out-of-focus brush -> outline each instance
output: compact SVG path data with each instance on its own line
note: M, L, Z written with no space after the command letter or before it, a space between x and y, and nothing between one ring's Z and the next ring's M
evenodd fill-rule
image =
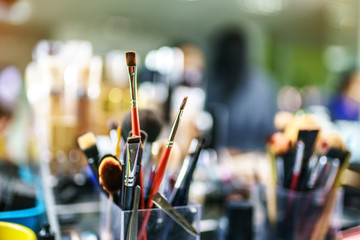
M95 178L98 179L98 172L99 156L99 152L96 143L96 139L95 135L91 132L88 132L78 138L78 144L80 148L84 153L88 159L88 163L90 167Z
M194 139L191 144L188 155L184 161L183 165L181 169L178 177L173 191L170 197L169 202L174 206L186 206L188 201L188 195L193 175L202 150L204 147L205 139L200 137L199 139Z
M105 191L109 193L109 198L108 205L106 211L106 215L105 230L102 234L101 239L108 240L112 240L112 236L110 232L110 226L111 206L112 202L116 201L117 203L118 196L117 194L121 188L122 184L122 168L117 158L113 155L108 154L104 156L101 161L99 167L99 181Z
M119 161L118 160L115 156L109 154L104 156L99 166L99 181L102 186L103 186L104 190L111 194L117 193L121 188L122 184L122 168Z

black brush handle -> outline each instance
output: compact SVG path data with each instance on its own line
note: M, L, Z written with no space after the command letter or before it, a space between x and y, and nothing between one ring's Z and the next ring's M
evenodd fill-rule
M125 201L124 199L125 204L123 210L130 210L132 209L134 193L135 187L133 186L125 186Z

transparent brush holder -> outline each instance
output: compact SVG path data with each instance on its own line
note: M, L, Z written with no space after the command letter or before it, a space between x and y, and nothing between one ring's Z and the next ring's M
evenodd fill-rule
M343 206L343 190L341 188L329 191L322 189L300 192L293 191L280 187L266 187L262 185L257 185L253 195L255 203L255 210L254 214L255 226L255 239L260 240L311 240L336 239L337 235L340 231Z
M200 239L201 205L192 203L186 206L174 207L196 230L199 234L198 236L194 236L186 231L169 217L163 210L158 208L146 209L138 209L138 236L145 217L150 211L150 216L147 225L146 232L147 240L159 240L163 239L184 240L196 240ZM124 211L111 201L109 199L103 192L100 197L100 233L102 236L109 235L111 240L127 240L127 237L132 211Z

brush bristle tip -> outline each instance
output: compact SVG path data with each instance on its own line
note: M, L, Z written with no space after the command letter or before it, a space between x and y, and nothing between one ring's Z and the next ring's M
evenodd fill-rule
M127 51L126 54L126 60L127 66L135 66L137 65L136 60L136 53L133 51Z
M183 101L180 107L180 108L182 111L185 107L188 97L184 97Z
M83 135L78 138L78 142L80 149L84 150L89 148L90 147L94 146L96 143L96 138L94 134L95 133L89 132Z

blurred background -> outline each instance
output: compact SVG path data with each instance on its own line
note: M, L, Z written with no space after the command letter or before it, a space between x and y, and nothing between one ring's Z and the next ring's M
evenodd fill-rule
M24 194L39 206L37 214L41 220L34 222L32 229L38 232L43 222L50 222L55 233L67 239L98 239L99 193L88 174L87 163L75 139L90 130L95 133L102 152L113 152L113 143L106 137L116 125L121 125L130 107L129 87L125 59L125 51L136 50L138 62L138 90L139 108L153 109L161 119L162 129L151 150L155 157L168 133L181 100L185 95L189 96L188 105L176 139L177 159L166 171L176 174L193 138L199 135L207 136L207 148L198 165L190 192L190 199L203 205L201 228L202 239L230 239L228 225L232 206L227 202L247 200L251 186L258 180L254 171L256 164L266 159L266 142L272 133L282 129L291 114L311 113L319 117L325 129L337 129L351 153L351 165L354 172L359 172L360 154L360 76L357 71L360 64L360 2L354 0L181 0L94 1L0 0L0 156L1 160L0 177L19 178L34 188L32 193ZM359 180L344 199L350 210L343 220L343 228L359 225ZM14 207L2 199L0 211L8 211ZM16 172L21 168L22 176L8 176L11 169ZM40 191L45 201L34 200ZM235 209L244 214L247 204ZM0 200L6 189L0 187ZM24 174L31 177L24 181Z

